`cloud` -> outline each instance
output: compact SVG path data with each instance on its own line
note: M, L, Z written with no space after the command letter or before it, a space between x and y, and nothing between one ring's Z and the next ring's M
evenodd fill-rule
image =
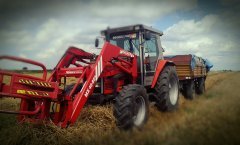
M9 0L7 1L1 1L0 12L0 17L3 21L0 24L0 53L3 54L27 56L28 58L36 60L46 64L48 68L54 67L58 60L69 46L76 46L93 53L98 53L99 50L94 49L94 39L99 35L99 31L106 28L109 26L113 27L138 23L151 24L158 19L164 16L177 11L187 11L196 7L196 0L176 0L164 1L152 0L148 1L138 0L134 0L128 1L124 0L116 1L107 0L101 1L96 0L84 1L71 1L71 2L62 0L56 1L38 1L37 3L30 0L14 1Z
M240 33L237 31L240 24L238 17L239 11L238 12L239 4L234 0L229 3L225 0L220 1L224 8L218 13L209 14L197 20L194 15L189 18L183 18L175 24L159 20L172 14L179 14L175 17L183 16L181 14L189 14L196 9L198 3L197 0L152 0L148 1L144 0L121 0L117 1L107 0L102 1L94 0L64 1L66 0L50 1L42 0L37 2L29 0L14 1L12 0L2 0L0 4L0 53L19 56L22 56L39 61L47 65L47 68L53 68L61 57L66 49L70 46L76 46L92 53L97 53L100 51L94 48L94 39L99 35L99 31L108 27L114 27L132 24L141 23L152 26L160 27L158 22L165 23L169 26L164 32L163 41L163 45L167 54L184 54L193 53L210 59L215 64L215 68L219 69L226 68L233 68L228 64L233 64L236 66L239 61L239 43ZM220 61L224 58L224 62Z
M92 14L97 16L104 17L113 18L117 16L118 16L124 19L124 17L131 17L149 19L153 19L157 17L161 17L164 16L169 13L179 10L188 10L192 9L196 6L196 2L195 0L191 1L187 0L172 0L168 1L154 0L147 1L141 0L123 1L119 0L121 1L108 1L108 3L101 5L102 1L96 1L89 6L93 9Z
M0 27L4 27L14 29L20 29L25 28L32 27L49 19L53 18L58 20L61 19L66 19L65 23L72 23L73 26L75 21L89 21L88 25L93 22L95 23L104 23L111 24L114 22L112 26L118 26L123 24L142 23L150 24L153 21L174 12L181 11L187 11L191 10L195 8L197 4L197 0L152 0L147 1L143 0L121 0L117 1L107 0L88 0L90 1L82 0L67 1L65 0L52 1L42 0L37 2L30 0L23 0L19 1L11 0L4 0L0 6L0 17L3 21L0 23Z
M19 57L23 58L27 58L27 56L25 54L21 53L20 52Z
M59 37L58 35L59 31L62 31L59 24L58 23L55 19L50 19L40 27L40 31L38 32L36 36L36 40L40 42L43 42L47 40L52 39Z
M193 19L187 20L182 20L175 24L170 27L164 31L163 42L162 44L166 51L166 55L188 54L192 53L203 57L209 59L215 65L214 69L221 69L223 68L228 69L235 69L233 70L240 69L238 63L240 62L237 58L239 58L240 51L237 47L240 45L239 41L235 41L237 36L231 35L232 29L228 22L224 22L224 17L218 15L214 15L210 14L197 21Z

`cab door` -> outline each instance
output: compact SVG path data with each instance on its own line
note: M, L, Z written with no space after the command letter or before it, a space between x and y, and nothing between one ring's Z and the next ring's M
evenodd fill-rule
M159 37L157 35L153 34L151 34L151 36L150 40L146 40L144 43L144 59L145 75L145 83L144 83L146 86L151 85L155 71L155 70L159 55L159 47L158 43L159 43L158 39Z

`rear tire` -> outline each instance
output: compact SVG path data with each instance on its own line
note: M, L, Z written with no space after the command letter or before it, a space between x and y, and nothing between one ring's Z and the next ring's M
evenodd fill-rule
M118 96L116 96L115 102L113 108L113 113L116 119L116 123L119 129L127 130L132 129L135 127L140 128L145 124L148 118L149 110L149 105L148 96L146 92L146 90L143 86L135 84L129 84L131 85L124 86L122 90L120 92Z
M204 78L200 78L197 80L196 89L196 93L200 95L204 93L205 91L205 79Z
M196 95L195 94L195 85L194 80L190 80L187 82L188 83L184 85L183 88L183 95L186 99L191 100L193 100L194 99Z
M159 110L164 111L170 111L174 110L178 107L179 93L179 83L176 71L174 67L175 66L166 66L163 70L158 78L157 82L155 86L156 98L156 105Z

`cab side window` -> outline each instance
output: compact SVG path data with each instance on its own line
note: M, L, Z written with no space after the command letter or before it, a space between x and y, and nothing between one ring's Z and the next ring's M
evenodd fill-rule
M152 37L151 39L146 41L144 45L145 51L145 53L147 53L151 56L157 56L157 51L158 49L156 37Z

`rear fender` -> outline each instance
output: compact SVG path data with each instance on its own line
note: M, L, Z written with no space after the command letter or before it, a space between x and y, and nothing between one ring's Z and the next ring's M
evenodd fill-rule
M175 65L172 61L164 60L159 60L157 66L157 67L155 71L154 77L152 83L151 88L154 88L158 78L163 69L166 65L175 66Z

